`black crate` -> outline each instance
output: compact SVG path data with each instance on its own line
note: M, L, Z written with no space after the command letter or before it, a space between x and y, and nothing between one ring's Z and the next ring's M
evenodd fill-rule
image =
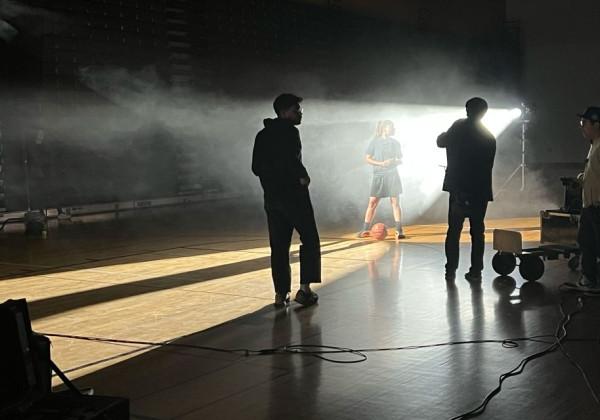
M577 235L579 219L579 215L558 209L559 210L541 210L540 215L541 236L540 241L543 244L558 244L562 245L575 246L577 242Z
M580 182L576 178L568 177L560 178L561 182L564 187L564 202L561 210L565 212L580 214L582 207L582 187Z
M129 401L125 398L106 396L82 395L78 395L70 391L65 391L50 394L44 399L36 403L27 413L28 414L20 419L25 420L37 420L41 419L48 420L76 419L95 420L129 420Z

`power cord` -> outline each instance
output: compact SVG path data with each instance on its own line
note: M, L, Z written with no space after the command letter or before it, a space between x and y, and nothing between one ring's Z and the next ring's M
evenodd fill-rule
M600 400L591 383L585 371L579 363L568 353L564 347L562 342L558 342L560 351L579 372L583 378L586 385L596 403L600 405ZM581 310L583 310L584 304L583 297L581 296L577 298L577 303ZM565 316L563 302L561 302L559 306L562 315ZM563 325L563 330L565 337L567 333L566 330Z
M96 337L51 333L39 333L45 336L90 341L119 344L140 345L151 347L171 347L210 351L233 354L246 357L272 355L298 355L315 357L328 362L344 364L362 363L368 359L366 353L411 350L449 346L475 344L501 344L503 348L518 348L520 342L534 342L548 344L546 348L522 359L517 366L499 376L498 386L489 393L479 406L467 412L454 417L449 420L462 420L476 417L483 413L492 399L501 392L503 382L507 379L521 374L529 362L559 350L577 369L582 376L596 403L600 404L600 399L594 390L585 371L571 356L562 345L566 342L591 342L600 343L600 338L567 338L568 334L567 327L574 316L582 312L584 305L584 296L600 297L599 293L585 293L577 297L577 309L569 313L565 313L563 300L559 306L562 317L553 335L541 335L503 339L493 339L454 341L430 344L404 346L396 347L355 349L318 344L292 344L273 348L259 349L236 348L230 349L172 342L185 337L178 337L167 341L157 342ZM357 357L352 360L343 360L327 357L334 354L349 354Z
M172 342L183 337L179 337L168 341L159 342L106 338L41 332L40 334L50 337L55 337L88 341L119 344L140 345L152 347L171 347L210 351L233 354L247 357L256 356L289 354L313 356L334 363L347 364L364 362L368 359L366 353L412 350L448 346L475 344L500 344L505 348L514 348L519 347L519 342L529 341L533 342L552 343L541 338L553 338L553 335L540 335L529 337L522 337L506 339L491 339L456 341L430 344L382 348L372 348L356 349L318 344L292 344L273 348L261 349L249 349L245 348L229 349ZM328 354L351 354L358 357L354 360L338 360L323 356Z
M4 230L5 226L10 223L17 223L24 222L24 219L22 218L7 218L9 219L5 219L1 224L0 222L0 231Z
M460 420L472 418L478 416L484 412L491 399L498 394L501 390L503 382L510 377L521 374L528 363L533 360L544 356L558 350L578 369L595 401L600 405L600 400L593 388L585 371L569 354L564 348L563 344L568 341L585 341L600 342L600 339L567 339L567 327L573 317L582 311L584 307L583 296L578 296L576 301L577 303L577 309L569 313L565 313L564 308L564 303L561 299L559 306L562 317L557 327L554 337L555 341L548 347L521 360L519 364L510 371L502 374L499 378L499 383L497 387L489 393L480 405L474 409L470 411L454 417L449 420ZM599 293L583 294L589 296L600 297Z
M520 361L518 365L511 370L500 375L498 386L487 395L479 406L467 412L451 418L450 420L463 420L479 416L486 410L487 406L494 396L500 393L504 381L509 378L521 374L524 370L526 365L531 361L556 351L559 347L561 342L566 338L566 327L573 315L579 313L582 309L578 309L574 312L564 316L559 323L554 336L557 342L555 342L543 350L526 357ZM564 331L564 335L559 336L560 330Z

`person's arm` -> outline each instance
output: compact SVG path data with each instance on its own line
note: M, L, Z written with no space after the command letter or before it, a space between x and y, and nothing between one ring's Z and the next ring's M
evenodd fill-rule
M252 156L252 160L251 167L252 171L256 176L260 176L262 172L262 162L264 157L263 142L260 133L258 133L255 139Z
M452 140L456 125L456 123L454 123L447 131L439 135L436 142L438 147L442 148L446 148Z
M400 142L397 142L396 154L395 161L394 163L397 165L401 165L403 162L402 146L401 146Z
M301 177L299 180L300 184L303 186L308 186L310 184L311 180L309 176L308 175L305 177Z
M301 151L302 147L299 132L297 128L293 127L291 129L293 134L291 136L293 137L290 142L286 144L285 153L285 160L284 158L285 165L293 178L298 180L301 185L306 186L310 185L310 178L305 167L302 162L301 157Z
M584 166L583 171L578 174L576 178L577 182L581 185L583 185L585 178L585 171L587 167L590 163L589 161L591 153L591 145L590 147L590 151L588 151L588 154L584 162Z
M393 163L395 159L388 159L384 161L378 161L374 159L372 155L367 154L365 158L365 161L369 164L375 166L385 167L389 166Z
M447 147L449 139L449 134L448 132L444 132L437 137L437 141L436 142L438 147L443 148Z

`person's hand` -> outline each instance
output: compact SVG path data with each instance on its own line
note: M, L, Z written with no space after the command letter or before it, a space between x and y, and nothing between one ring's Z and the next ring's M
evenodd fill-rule
M383 165L384 167L388 167L393 164L394 159L388 159L383 161Z
M304 186L308 186L310 183L310 177L306 176L308 177L303 177L299 179L301 185Z

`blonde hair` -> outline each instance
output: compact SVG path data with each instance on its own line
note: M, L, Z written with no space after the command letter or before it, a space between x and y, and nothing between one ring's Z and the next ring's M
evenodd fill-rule
M390 120L381 120L377 122L377 123L375 131L375 137L383 137L384 132L384 128L390 126L394 129L394 123Z

